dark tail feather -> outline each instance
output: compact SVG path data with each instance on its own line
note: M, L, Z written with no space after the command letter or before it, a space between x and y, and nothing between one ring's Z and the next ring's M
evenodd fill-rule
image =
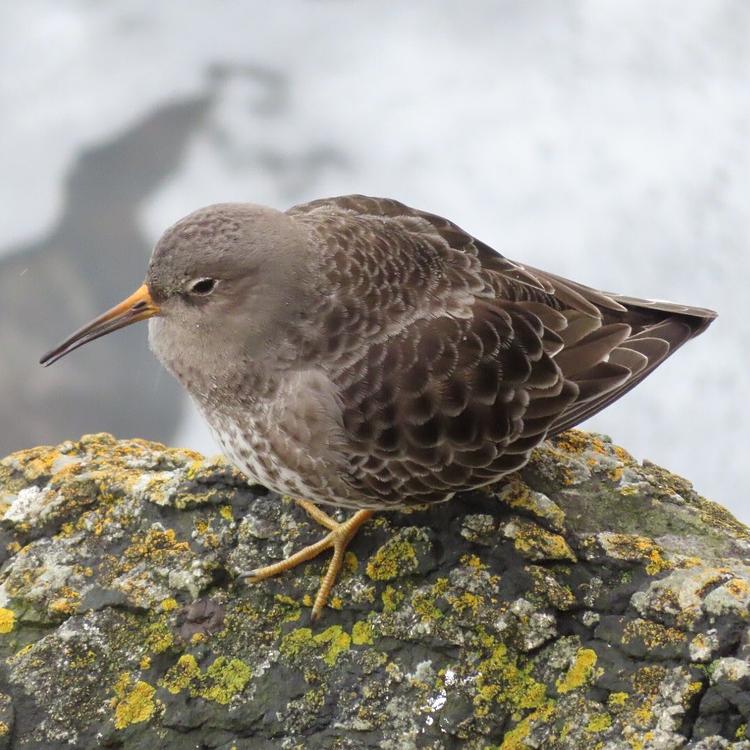
M608 296L614 304L603 306L599 302L604 293L587 294L587 287L554 277L555 286L568 286L600 309L600 326L579 338L573 325L570 343L555 358L566 377L579 387L579 397L550 425L550 435L570 428L592 416L622 396L639 383L683 344L703 332L717 316L714 311L666 302L645 300L613 294ZM565 340L566 331L559 334Z

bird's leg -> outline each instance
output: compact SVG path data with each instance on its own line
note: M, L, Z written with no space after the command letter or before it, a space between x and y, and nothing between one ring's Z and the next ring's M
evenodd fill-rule
M246 574L253 583L260 581L291 569L302 563L312 559L329 548L333 548L333 555L325 575L323 577L312 608L312 619L317 620L326 604L333 587L343 566L345 551L360 527L373 516L373 510L360 510L345 522L339 523L312 503L305 500L296 500L297 504L306 511L312 519L329 530L328 534L319 541L306 547L280 562L252 570Z

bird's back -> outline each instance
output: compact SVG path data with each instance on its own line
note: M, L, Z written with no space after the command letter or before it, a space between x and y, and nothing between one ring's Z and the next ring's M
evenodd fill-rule
M355 505L396 506L447 499L456 491L488 483L524 464L531 450L547 437L584 421L632 388L686 341L703 331L715 316L713 311L605 293L508 260L446 219L410 208L396 201L358 196L320 200L290 209L290 214L309 228L321 248L327 291L310 317L320 322L313 350L307 353L328 370L341 398L348 477Z

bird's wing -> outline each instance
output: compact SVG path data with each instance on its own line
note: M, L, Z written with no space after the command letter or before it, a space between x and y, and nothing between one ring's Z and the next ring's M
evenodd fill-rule
M554 358L566 378L579 386L579 394L574 402L564 410L550 426L550 434L570 428L598 412L633 388L682 345L705 330L717 315L714 311L670 302L640 299L623 295L602 292L543 271L527 267L527 271L551 287L554 300L562 305L561 312L566 322L555 330L564 344Z
M529 451L545 437L578 424L624 394L687 340L701 332L715 316L711 311L605 293L507 259L448 220L387 199L349 196L318 201L290 210L298 216L313 217L327 243L332 244L337 291L328 302L329 350L342 352L337 378L342 392L345 425L360 458L358 468L372 490L383 497L410 494L414 499L482 483L521 465Z
M407 497L414 502L437 499L463 488L483 484L524 465L528 452L544 438L551 423L576 397L577 387L564 379L545 347L547 343L538 324L521 310L508 311L494 305L478 302L467 319L444 315L414 321L386 341L368 346L365 355L338 374L345 430L350 437L354 471L369 493L376 493L382 502ZM543 401L545 408L536 407L535 415L529 411Z

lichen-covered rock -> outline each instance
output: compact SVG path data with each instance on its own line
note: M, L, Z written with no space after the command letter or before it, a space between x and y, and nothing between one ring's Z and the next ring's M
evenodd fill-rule
M606 438L571 430L539 450L524 471L495 486L413 514L382 514L364 528L350 548L345 571L321 622L310 625L308 612L326 560L317 560L277 579L250 586L239 575L315 540L321 533L290 500L251 486L221 460L138 440L118 442L106 434L14 454L0 463L0 552L3 562L0 584L0 748L302 748L471 749L750 750L750 532L723 509L695 494L688 483L651 464L640 465Z

